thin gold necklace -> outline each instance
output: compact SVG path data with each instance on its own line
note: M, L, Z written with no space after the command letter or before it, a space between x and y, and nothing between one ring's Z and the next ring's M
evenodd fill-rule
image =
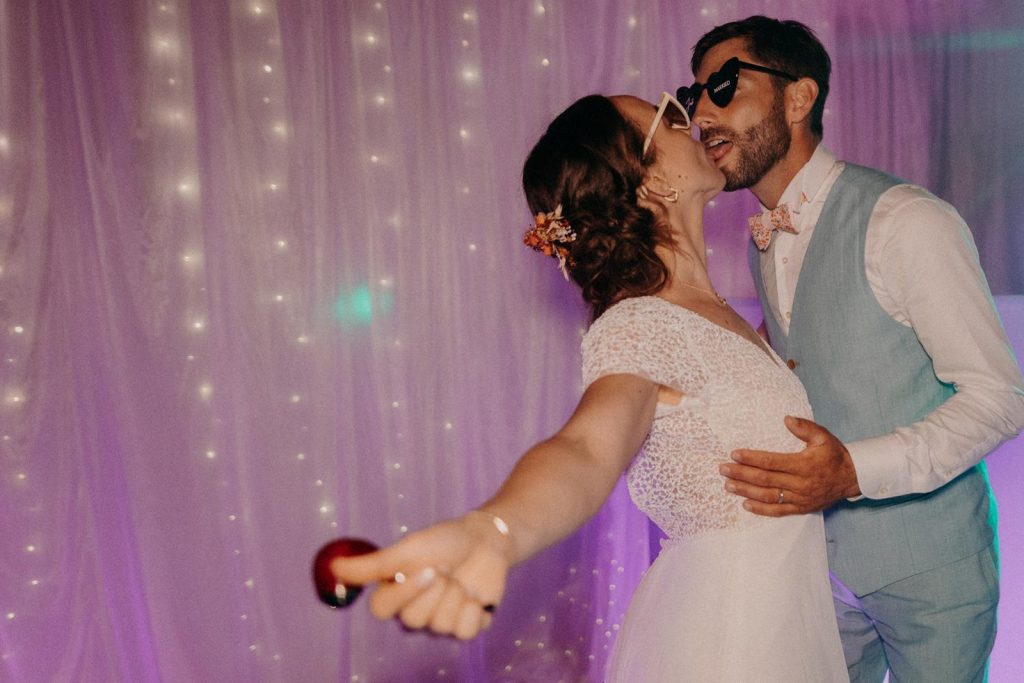
M688 283L681 282L682 285L691 289L710 295L716 300L718 304L723 306L727 305L727 300L712 289L707 289L688 284Z

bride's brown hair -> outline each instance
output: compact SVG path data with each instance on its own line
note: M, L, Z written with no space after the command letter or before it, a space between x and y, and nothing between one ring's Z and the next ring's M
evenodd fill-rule
M631 297L652 294L661 289L668 279L668 269L655 252L655 246L673 244L668 227L660 223L651 211L637 204L637 189L643 182L646 167L653 163L653 155L643 158L643 134L605 96L591 95L577 100L553 121L527 157L523 171L523 185L529 207L534 214L551 212L559 205L576 235L575 241L568 243L569 255L568 273L581 289L595 319L616 302Z

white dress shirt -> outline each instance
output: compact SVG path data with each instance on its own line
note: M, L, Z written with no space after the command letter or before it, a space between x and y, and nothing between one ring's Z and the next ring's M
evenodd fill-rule
M870 216L865 245L866 278L879 304L895 321L913 328L933 364L937 378L956 387L956 393L923 420L883 435L847 443L864 497L883 498L937 489L974 465L999 444L1017 435L1024 426L1024 381L992 299L969 228L953 207L915 185L899 184L883 193ZM760 260L768 305L787 334L796 285L814 228L833 184L845 165L820 144L808 162L793 179L779 200L789 204L797 234L776 232Z

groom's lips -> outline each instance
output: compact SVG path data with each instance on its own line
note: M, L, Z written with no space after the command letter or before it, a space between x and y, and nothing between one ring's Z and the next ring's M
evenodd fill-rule
M722 137L715 136L707 138L704 142L705 153L712 161L716 162L726 155L732 147L732 142Z

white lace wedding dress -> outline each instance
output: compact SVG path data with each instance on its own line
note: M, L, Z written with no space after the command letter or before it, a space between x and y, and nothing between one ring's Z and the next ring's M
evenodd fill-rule
M767 346L761 347L691 311L656 297L637 297L613 305L592 325L583 340L584 385L608 374L631 373L683 392L679 405L659 404L650 434L627 472L633 502L669 536L636 590L619 633L608 671L608 681L649 683L689 681L819 683L848 680L831 595L821 514L766 518L744 511L741 497L726 492L718 467L733 449L742 447L781 452L799 451L804 445L783 424L784 415L812 417L805 393L798 379Z

